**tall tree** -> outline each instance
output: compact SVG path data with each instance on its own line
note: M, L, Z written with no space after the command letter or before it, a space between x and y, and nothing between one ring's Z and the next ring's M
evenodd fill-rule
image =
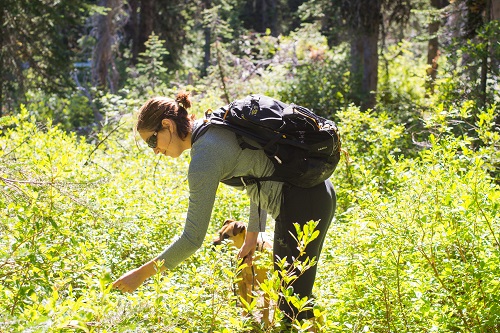
M486 52L483 52L481 59L481 67L480 92L481 90L480 97L480 106L485 107L487 103L487 81L488 75L490 42L489 36L485 37L481 37L482 41L486 46ZM485 0L484 19L484 24L487 25L491 22L491 14L492 0Z
M495 52L495 48L492 46L491 55L491 62L492 60L491 67L495 75L500 75L500 51ZM491 0L491 17L492 21L500 21L500 0ZM500 45L500 36L497 35L492 37L491 44L494 45ZM500 117L498 117L499 122L500 121Z
M137 64L139 54L144 52L146 48L145 44L154 30L155 20L160 19L157 15L156 8L156 0L127 0L128 5L127 12L129 18L124 27L125 35L125 40L128 47L130 47L131 53L132 63Z
M350 99L364 109L373 108L376 103L376 95L378 80L378 67L380 32L381 25L388 26L395 24L403 26L408 22L411 10L411 0L317 0L323 14L328 17L323 21L330 26L323 26L325 34L330 34L330 40L347 40L350 44L350 58L351 62L350 83L351 94Z
M204 53L201 71L201 76L206 76L208 68L214 61L213 57L215 48L216 57L219 58L221 42L227 42L231 45L231 41L238 40L241 35L242 25L239 19L239 15L242 9L239 5L238 0L202 0L200 8L202 9L199 13L201 25L203 30L204 42L203 49ZM233 46L237 49L240 43L233 43Z
M140 0L140 13L139 28L138 45L138 49L139 53L143 53L146 49L146 43L154 30L154 24L157 19L161 19L156 15L156 0Z
M343 10L346 13L354 14L353 19L348 27L351 37L351 46L350 50L351 62L351 86L354 93L353 98L363 109L374 108L376 101L376 97L374 93L377 89L378 79L378 46L380 26L382 22L382 0L365 0L355 4L349 1L344 2Z
M283 5L282 5L280 0L249 0L251 1L246 1L241 13L241 17L245 28L260 33L265 33L268 28L271 32L271 35L278 36L281 32L281 14Z
M97 42L94 48L92 66L92 71L93 85L103 88L108 87L110 91L114 93L117 91L119 75L116 68L115 57L116 51L118 47L117 34L121 26L119 17L122 10L122 0L100 0L99 4L105 11L95 15L94 32Z
M127 0L128 4L127 11L129 15L129 19L124 28L126 45L131 48L132 63L137 64L139 54L143 53L146 49L145 44L153 32L166 42L165 46L168 51L168 55L163 59L169 68L178 68L181 61L181 53L187 41L185 32L193 27L186 23L192 13L193 8L202 7L202 0L187 0L183 1L169 0Z
M68 0L54 1L32 0L1 0L0 5L0 22L1 26L0 49L0 116L7 106L12 107L23 100L25 85L25 76L28 71L32 72L38 79L30 80L30 84L45 91L57 92L73 84L69 75L72 64L72 48L76 42L76 32L88 15L90 8L86 0Z
M155 6L153 31L159 35L166 42L165 46L168 52L168 56L164 59L167 67L171 69L176 69L180 67L182 63L181 55L183 50L187 43L186 35L186 31L191 29L186 19L191 15L192 8L195 3L199 5L199 0L188 0L184 1L172 0L164 0L162 1L154 1L156 2Z
M0 96L0 117L2 116L3 112L3 101L4 95L3 93L4 83L3 84L4 79L4 29L3 31L5 24L5 8L4 8L6 4L2 1L0 4L0 26L2 30L0 34L0 82Z
M465 2L465 6L466 10L465 15L465 28L462 36L472 45L482 44L483 45L481 54L475 59L475 55L468 54L465 58L467 62L470 62L471 66L469 66L468 75L471 77L477 77L477 73L472 72L479 68L479 87L478 101L481 106L485 106L487 96L486 92L487 88L486 84L488 68L488 60L489 40L477 36L485 25L490 21L491 5L491 0L462 0L457 2Z
M432 20L429 25L429 32L430 38L428 43L427 62L429 66L427 70L428 80L428 89L430 93L434 93L434 81L435 83L438 67L438 60L440 53L439 48L439 44L438 33L441 23L441 16L439 12L433 16ZM449 0L430 0L431 7L439 11L449 5Z
M212 33L212 29L209 24L205 23L203 29L204 41L204 45L203 49L204 53L203 62L201 72L201 76L204 77L207 75L207 70L210 65L211 53ZM212 7L212 0L202 0L202 6L203 10L209 11Z
M499 25L494 23L495 17L495 10L499 0L455 0L453 3L453 10L449 20L449 26L453 32L454 42L450 44L450 54L460 54L458 70L462 77L462 80L456 83L462 87L466 92L461 94L469 99L475 99L478 105L484 107L493 102L498 93L495 89L493 82L490 78L498 74L498 66L494 67L498 62L500 52L500 48L498 42L498 36L500 33Z

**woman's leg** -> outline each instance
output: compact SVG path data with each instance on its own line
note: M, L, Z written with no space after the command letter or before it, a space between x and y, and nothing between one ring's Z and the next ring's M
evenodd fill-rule
M312 188L307 189L285 185L283 186L283 199L279 215L276 221L274 237L274 257L282 258L286 257L289 264L292 264L294 259L304 261L306 257L319 259L322 248L327 231L333 218L336 206L336 196L332 183L328 180ZM298 236L293 223L297 223L302 226L311 220L319 222L316 228L320 233L318 237L306 247L306 254L298 259L299 253L296 240L293 238ZM315 265L307 270L296 280L291 285L295 293L302 297L311 297L313 285L316 277L317 266ZM314 317L311 312L303 312L297 315L297 310L292 306L280 299L280 309L284 312L286 317L302 319ZM298 276L301 273L297 271L293 273ZM276 264L275 262L275 269L279 269Z

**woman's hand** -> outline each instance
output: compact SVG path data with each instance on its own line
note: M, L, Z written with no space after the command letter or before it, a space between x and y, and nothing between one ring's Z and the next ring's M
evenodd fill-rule
M147 279L156 273L156 262L157 261L153 260L140 267L129 271L121 276L120 278L113 282L113 288L121 291L130 293L134 291ZM162 271L165 269L163 265L160 270Z
M256 248L259 232L247 232L245 238L244 242L238 254L238 258L243 259L244 259L244 264L245 262L248 266L252 266L253 256Z

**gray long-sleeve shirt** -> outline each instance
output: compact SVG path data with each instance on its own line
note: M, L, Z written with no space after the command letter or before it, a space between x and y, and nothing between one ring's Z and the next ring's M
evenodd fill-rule
M241 149L234 133L226 129L211 127L193 144L191 151L191 160L188 172L189 191L190 191L188 212L183 233L156 258L163 261L166 268L173 269L181 262L193 254L202 244L207 232L219 182L225 179L240 176L246 176L263 177L273 175L274 166L261 150ZM258 204L274 218L278 216L280 208L283 183L270 181L261 182L261 188L259 192L256 185L250 185L246 187L251 203L248 231L264 231L266 214L261 212L261 222L258 217ZM195 128L200 125L199 121L195 123Z

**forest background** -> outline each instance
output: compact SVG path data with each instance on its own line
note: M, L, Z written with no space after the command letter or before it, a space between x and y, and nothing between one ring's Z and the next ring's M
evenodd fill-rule
M130 296L110 290L110 281L158 254L182 229L188 202L186 171L189 153L176 160L157 157L131 132L136 110L147 98L158 95L172 96L181 88L192 92L196 116L251 93L261 93L302 105L336 121L349 157L344 157L332 178L338 197L337 213L322 254L315 291L319 303L315 310L321 332L500 332L500 222L499 123L500 1L496 0L331 0L200 0L166 1L149 0L49 1L5 0L0 2L0 199L0 332L278 332L280 315L278 311L267 329L254 318L242 318L231 286L236 274L230 263L235 253L212 249L209 236L201 250L175 270L151 279ZM221 184L209 231L212 236L226 217L247 220L248 198ZM280 293L300 307L310 304L282 289L275 273L264 290L274 300ZM294 331L306 331L311 322L295 322ZM305 229L302 245L313 235ZM253 302L248 310L258 313Z

